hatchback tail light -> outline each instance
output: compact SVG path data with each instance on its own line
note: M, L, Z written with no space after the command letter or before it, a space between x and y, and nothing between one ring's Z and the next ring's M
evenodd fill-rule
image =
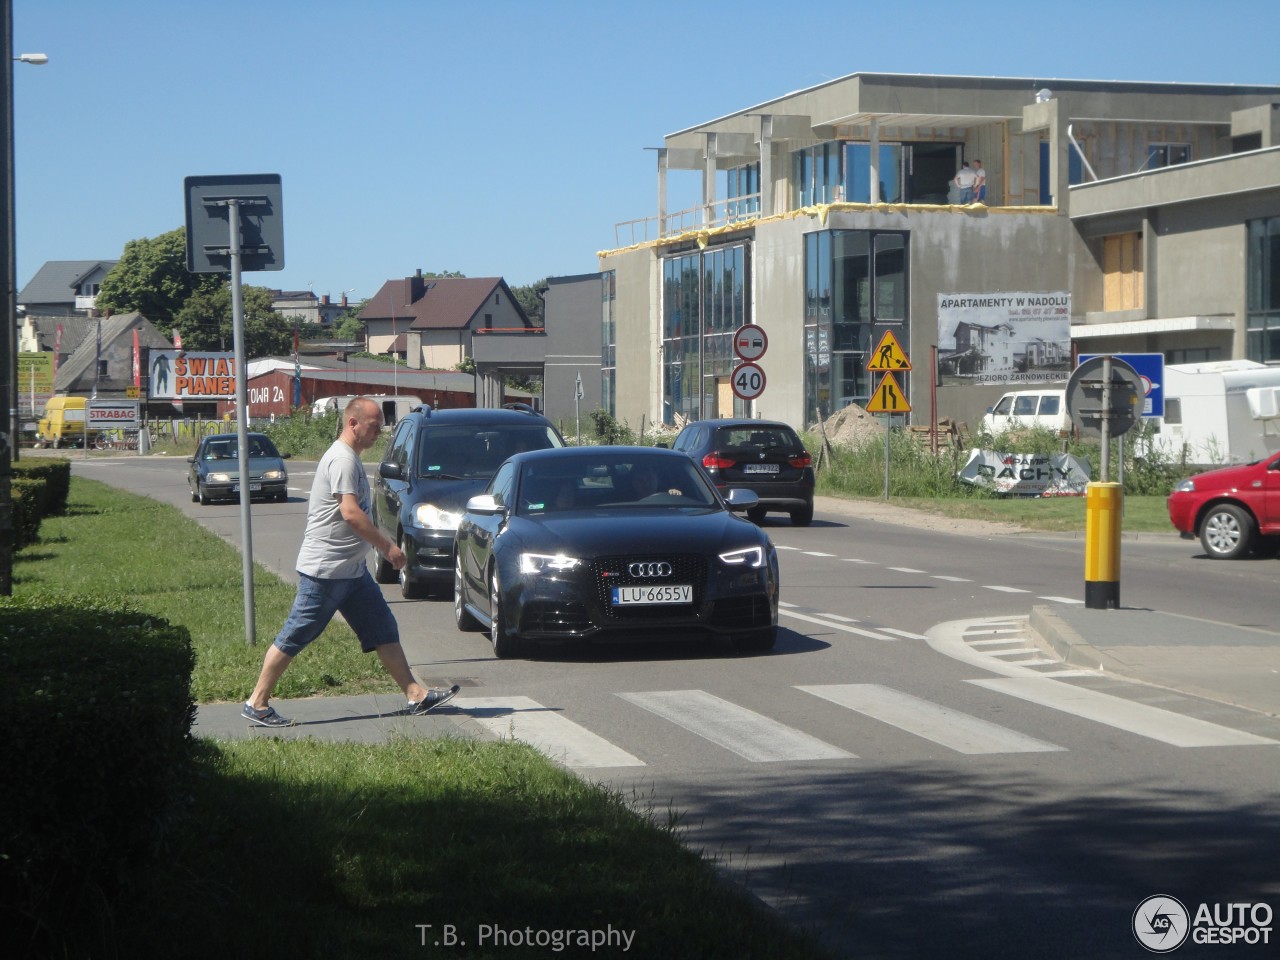
M809 467L812 462L812 458L806 451L799 455L788 458L788 463L795 468L802 468Z
M717 452L705 455L702 460L702 464L705 468L712 469L722 469L734 466L736 461Z

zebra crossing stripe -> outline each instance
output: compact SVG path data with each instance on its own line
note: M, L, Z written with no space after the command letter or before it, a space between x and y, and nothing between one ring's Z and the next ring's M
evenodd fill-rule
M527 697L513 696L509 697L476 697L454 699L453 704L455 710L465 711L467 722L476 724L500 738L509 738L527 743L553 760L571 768L645 766L644 762L560 714L556 708L549 708Z
M1063 751L1063 747L1025 735L990 722L882 685L872 684L838 684L834 685L801 686L798 689L870 717L962 754L985 754Z
M618 693L621 698L753 762L841 759L854 759L854 755L793 728L701 690Z
M1257 745L1280 745L1277 741L1097 691L1068 684L1043 676L967 680L972 684L1178 747Z

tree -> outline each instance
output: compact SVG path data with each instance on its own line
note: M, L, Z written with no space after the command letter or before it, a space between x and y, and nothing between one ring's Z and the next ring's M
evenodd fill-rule
M167 332L176 316L191 295L198 293L213 293L226 279L218 274L192 273L187 270L186 259L185 228L179 228L154 238L143 238L127 242L122 255L114 268L104 277L96 301L96 309L117 314L132 311L139 311L158 328Z
M212 292L201 291L192 294L174 318L173 324L182 337L184 349L200 351L231 351L234 341L230 284L224 283ZM267 287L242 286L245 359L268 356L292 354L293 321L271 310L271 293Z
M546 278L531 285L511 287L513 296L524 310L526 314L534 325L540 327L545 325L542 299L538 294L538 290L547 287Z
M363 306L363 302L360 306L356 307L339 317L332 325L332 335L336 340L351 341L364 341L366 332L365 325L358 317L358 312Z

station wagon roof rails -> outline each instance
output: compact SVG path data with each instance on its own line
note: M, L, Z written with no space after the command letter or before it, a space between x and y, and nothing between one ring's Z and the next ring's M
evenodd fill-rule
M529 414L537 415L537 411L528 404L517 402L503 404L503 409L507 409Z

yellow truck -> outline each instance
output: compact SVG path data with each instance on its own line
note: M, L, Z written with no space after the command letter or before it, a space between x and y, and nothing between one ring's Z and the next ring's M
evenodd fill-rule
M102 431L95 429L88 430L86 437L85 421L87 400L83 397L56 395L48 400L43 418L39 421L37 440L38 446L51 446L55 448L66 445L81 445L96 440Z

